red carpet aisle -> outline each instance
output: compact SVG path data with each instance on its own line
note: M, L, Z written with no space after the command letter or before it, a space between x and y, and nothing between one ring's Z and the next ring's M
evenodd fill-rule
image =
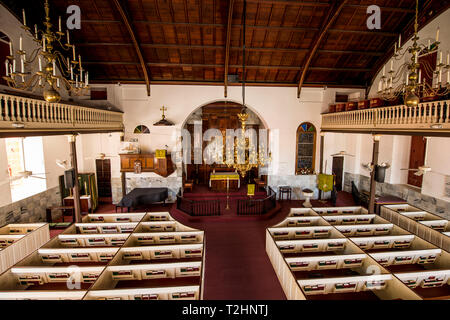
M205 231L206 239L206 256L205 269L204 300L281 300L286 298L265 250L265 229L283 220L292 207L302 207L302 201L284 201L280 211L270 219L242 219L238 217L221 221L218 217L211 218L205 217L199 222L187 222L183 219L179 219L181 223ZM162 206L156 205L148 209L143 208L135 211L170 211L175 220L180 217L174 205ZM354 205L350 195L345 193L339 193L337 205L342 206ZM102 204L95 213L105 213L114 212L114 206ZM314 206L330 206L330 204L312 201ZM61 231L52 232L53 237Z

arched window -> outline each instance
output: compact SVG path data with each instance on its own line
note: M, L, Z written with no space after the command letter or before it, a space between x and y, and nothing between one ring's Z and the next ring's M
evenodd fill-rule
M316 141L316 131L315 126L308 122L304 122L298 127L297 131L296 166L296 175L313 174L315 169L315 157L316 149L315 151Z
M143 125L138 125L134 130L133 134L149 134L150 132L150 131L147 126Z

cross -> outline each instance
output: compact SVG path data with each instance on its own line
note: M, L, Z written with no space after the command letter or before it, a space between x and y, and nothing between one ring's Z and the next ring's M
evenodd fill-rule
M165 111L168 109L163 106L160 110L162 111L162 118L164 119L165 118L164 111Z

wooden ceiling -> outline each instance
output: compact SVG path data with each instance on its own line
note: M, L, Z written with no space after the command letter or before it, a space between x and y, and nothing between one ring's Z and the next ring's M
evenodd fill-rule
M227 75L236 75L242 80L243 10L243 0L50 0L51 14L56 19L58 15L66 16L66 8L73 3L79 5L82 13L81 30L73 30L72 37L80 51L89 71L91 81L101 83L135 83L226 84ZM412 34L415 0L309 0L305 1L283 0L247 0L246 29L246 83L255 85L368 87L376 73L392 52L400 31L405 39ZM20 16L22 6L26 9L32 23L38 23L43 17L43 1L9 0L3 2ZM420 26L424 25L438 14L450 7L449 0L420 0ZM367 7L374 4L380 6L382 11L382 30L367 30ZM228 80L228 86L236 84Z

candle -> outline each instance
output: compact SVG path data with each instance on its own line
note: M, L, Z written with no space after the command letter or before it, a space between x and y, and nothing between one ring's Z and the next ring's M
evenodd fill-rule
M63 31L62 30L61 17L61 16L59 16L59 32Z
M378 91L381 92L382 90L382 82L380 79L378 87Z
M419 84L421 84L422 72L420 68L419 73Z
M85 80L86 86L86 88L89 84L89 80L88 76L89 76L88 72L86 72Z
M394 52L396 55L397 51L397 43L395 43Z
M447 63L446 63L448 67L450 64L450 54L448 51L447 53Z
M75 46L74 44L73 47L73 61L76 61Z
M57 86L59 89L60 85L60 81L58 77L57 79Z
M6 76L9 76L9 62L7 59L5 62L6 72Z
M409 84L409 76L407 72L406 77L406 86L410 85Z
M442 57L442 51L440 51L440 57L439 62L440 60L439 64L442 64L442 60L443 62Z
M69 30L67 30L67 44L70 44Z
M386 67L384 65L383 67L383 78L385 75L385 71Z
M35 33L35 38L38 39L38 33L37 24L34 25Z
M82 69L81 56L80 54L79 56L79 67L81 71Z
M42 62L41 57L40 55L38 59L39 65L39 71L42 72Z
M418 61L418 51L416 51L415 58L415 62L417 65Z
M431 50L431 41L429 38L428 43L428 49Z
M78 88L78 75L76 75L76 88Z
M73 80L73 66L70 66L71 78L72 82Z
M439 41L440 28L438 26L436 34L436 42L440 42Z
M66 64L67 62L67 70L71 69L70 68L70 60L67 56Z
M43 79L39 78L39 83L40 87L42 84L42 80Z
M447 72L447 84L450 83L450 70L448 71Z
M47 51L46 50L46 38L47 37L43 36L43 52Z
M391 75L390 80L390 88L394 87L393 86L393 78Z
M392 58L391 63L390 71L393 71L393 64L394 62Z
M56 76L56 61L54 60L52 61L53 67L53 76Z
M13 56L13 52L12 43L10 40L9 44L10 52L10 56Z
M25 9L22 9L23 19L23 23L26 27L26 20Z
M401 48L401 33L399 36L398 44L399 42L399 48Z
M442 83L442 69L440 69L439 72L439 84Z
M23 39L22 35L20 35L19 42L19 50L22 51L23 49Z
M21 57L20 62L21 60L21 72L23 75L24 71L24 61Z

